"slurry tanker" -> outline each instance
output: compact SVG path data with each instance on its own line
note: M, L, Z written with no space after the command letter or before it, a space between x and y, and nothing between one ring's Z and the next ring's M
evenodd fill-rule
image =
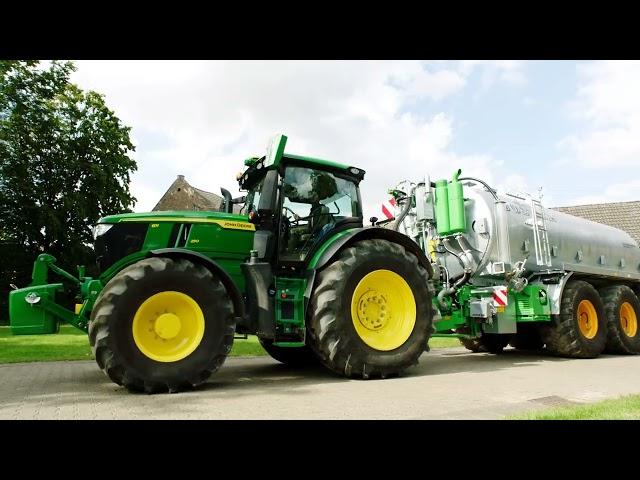
M277 135L264 156L248 158L238 184L244 195L235 199L223 188L224 203L220 211L180 211L119 214L102 217L94 229L99 276L90 278L80 266L76 276L59 268L53 256L43 253L35 260L31 285L10 292L10 323L13 334L56 334L62 321L85 331L98 365L112 381L130 390L151 393L184 390L201 384L223 365L237 336L256 335L264 348L274 359L293 366L318 362L339 375L363 379L395 376L418 362L432 336L456 337L470 350L498 353L509 344L518 349L546 349L555 354L588 359L606 351L624 354L640 353L639 314L640 248L625 232L543 208L539 201L528 196L500 195L480 179L460 177L460 170L449 180L408 182L392 191L398 210L393 221L364 223L359 185L366 173L358 167L285 152L287 136ZM71 292L77 297L75 308L62 302ZM234 205L242 205L241 214L233 214ZM61 281L50 283L49 276L56 275Z
M603 352L633 354L640 352L640 336L638 329L640 274L640 250L636 242L624 231L542 207L541 200L527 194L499 194L480 178L460 177L459 169L450 180L427 181L415 184L403 182L402 186L391 191L401 210L391 226L411 237L430 258L435 274L434 323L437 335L457 335L469 350L497 353L509 344L519 349L546 349L554 354L571 357L592 358Z

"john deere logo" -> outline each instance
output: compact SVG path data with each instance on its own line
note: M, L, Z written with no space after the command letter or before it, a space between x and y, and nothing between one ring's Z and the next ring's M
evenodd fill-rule
M224 228L241 229L248 230L252 230L256 227L254 225L249 223L243 222L235 222L225 221L220 225Z

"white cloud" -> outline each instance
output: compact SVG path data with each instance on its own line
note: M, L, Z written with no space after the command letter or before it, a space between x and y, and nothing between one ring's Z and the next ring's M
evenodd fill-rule
M517 62L490 62L486 64L430 64L422 62L342 61L230 61L202 62L180 61L80 61L73 80L84 88L91 88L105 94L107 103L126 124L133 127L132 135L142 142L134 155L140 166L133 178L132 192L140 200L135 209L141 211L151 209L178 173L196 187L216 192L223 186L236 193L235 174L242 169L242 159L255 154L262 154L270 137L279 131L289 136L287 151L325 158L362 167L367 171L363 187L365 215L378 214L380 201L386 199L386 190L405 178L419 180L428 172L433 176L450 176L455 168L491 181L490 169L499 163L487 155L456 155L451 149L454 132L454 120L443 112L427 117L401 112L418 99L436 101L459 92L466 84L466 79L475 69L494 70L493 81L518 81L520 66Z
M569 110L573 118L585 123L586 127L583 132L565 137L558 145L569 154L570 161L585 167L598 168L605 168L640 165L640 82L640 61L599 61L578 66L579 83L576 96L569 105Z
M463 75L467 76L471 75L474 71L480 71L482 76L481 84L484 89L488 88L499 82L516 85L522 85L527 81L524 72L524 62L513 60L468 60L466 61L460 61L459 70Z

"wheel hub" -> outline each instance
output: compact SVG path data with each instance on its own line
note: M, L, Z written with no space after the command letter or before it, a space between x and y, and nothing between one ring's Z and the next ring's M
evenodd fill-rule
M590 301L585 299L580 302L578 306L577 313L578 324L581 334L588 339L593 339L596 335L598 331L598 317L594 306Z
M402 346L410 337L416 322L416 303L412 290L406 281L398 274L389 270L380 269L372 271L363 277L356 286L351 298L351 315L354 328L360 339L371 348L381 351L390 351Z
M390 317L390 313L387 300L384 296L375 290L369 290L360 297L358 304L358 319L365 328L375 331L384 328L387 324Z
M154 330L157 335L163 339L168 340L176 337L181 329L181 322L178 316L170 312L168 313L164 313L157 317L154 322Z
M203 311L195 300L185 293L174 291L164 291L152 295L143 302L135 313L132 326L134 342L140 351L146 356L156 361L163 362L175 362L183 359L190 355L199 345L204 336L205 324Z
M620 308L620 318L621 326L623 331L628 337L632 338L636 335L638 327L638 323L636 313L632 305L628 302L624 302Z

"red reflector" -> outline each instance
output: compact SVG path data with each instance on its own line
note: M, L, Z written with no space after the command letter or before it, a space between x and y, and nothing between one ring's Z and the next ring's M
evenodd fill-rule
M287 299L287 294L284 292L281 293L281 298L285 299L286 297Z

